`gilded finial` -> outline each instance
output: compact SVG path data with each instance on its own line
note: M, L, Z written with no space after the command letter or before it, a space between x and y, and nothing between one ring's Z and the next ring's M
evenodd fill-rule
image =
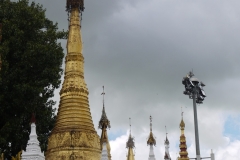
M183 120L183 113L185 112L182 112L181 115L182 117L180 125L181 133L180 140L180 144L179 146L180 150L179 154L181 156L177 159L180 160L189 160L188 155L186 142L186 138L184 134L185 124Z
M152 132L152 116L150 116L150 134L148 138L147 145L156 145L156 141Z
M134 146L135 148L134 139L131 134L131 118L129 118L129 123L130 131L129 138L126 144L126 148L134 148Z
M103 108L104 106L104 98L105 94L104 90L104 86L102 86L103 88L103 92L100 94L103 95Z
M185 112L182 112L181 115L182 115L182 119L180 125L181 130L184 130L185 126L185 124L183 120L183 113Z
M184 130L185 126L185 124L183 120L183 116L184 112L183 113L183 108L181 106L181 115L182 119L180 123L180 126L181 130Z
M165 126L166 137L165 144L165 145L169 145L169 141L167 137L168 132L167 131L167 127Z
M126 143L126 148L128 148L127 160L135 160L134 155L134 150L135 146L134 139L131 135L131 120L130 122L131 118L129 118L130 124L130 134L127 142Z
M150 132L152 132L152 116L150 116Z
M183 116L184 112L183 111L183 107L181 105L181 115L183 120Z
M129 118L129 122L130 132L130 136L131 134L131 118Z
M166 137L168 133L167 132L167 128L165 124L165 129L166 135Z
M101 94L103 97L103 105L102 114L101 118L99 122L99 128L101 129L106 128L104 129L108 128L111 128L110 123L110 122L107 117L105 110L104 99L105 92L104 91L104 85L103 87L103 92Z

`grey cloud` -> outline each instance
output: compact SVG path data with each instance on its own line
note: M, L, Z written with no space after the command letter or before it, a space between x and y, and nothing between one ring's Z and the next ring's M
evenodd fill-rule
M152 0L148 1L126 0L115 1L109 0L98 1L94 0L85 0L85 10L83 14L82 31L84 44L85 70L85 77L90 93L89 97L93 121L96 128L100 117L102 107L101 86L105 84L106 92L106 111L112 125L112 131L128 130L128 118L132 117L134 124L133 129L135 133L143 132L148 126L150 113L154 118L154 126L158 132L164 135L164 125L168 126L169 132L179 133L178 124L180 120L181 106L187 106L186 110L187 114L186 123L189 123L188 133L193 133L192 101L182 94L184 88L180 81L192 68L198 78L206 84L205 90L207 97L203 105L198 106L199 115L207 109L210 115L216 112L221 115L228 110L228 113L239 112L239 96L240 88L237 84L240 80L239 72L240 64L239 44L240 38L240 23L239 19L240 15L239 6L240 2L236 0L223 2L215 0L211 1L207 0L195 1L183 0L179 1L169 0ZM51 19L58 22L60 29L67 29L67 15L65 11L65 1L42 0L43 5L47 8L47 16ZM215 131L219 134L217 140L212 140L212 136L204 129L199 131L205 147L215 147L224 143L221 137L221 128ZM204 117L201 117L199 124L204 128ZM215 124L211 122L205 129L211 128Z

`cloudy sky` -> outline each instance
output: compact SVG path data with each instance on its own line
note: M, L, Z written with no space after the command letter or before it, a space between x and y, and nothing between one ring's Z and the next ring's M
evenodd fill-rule
M89 99L93 121L96 129L101 115L102 105L102 86L105 85L105 103L107 115L111 123L111 128L108 132L110 139L112 160L125 160L127 151L125 145L129 132L129 117L132 117L132 133L135 138L135 154L136 160L148 159L149 149L146 143L149 132L149 115L153 116L153 132L157 139L157 144L154 150L157 160L163 160L164 154L165 124L167 127L168 137L170 141L170 153L173 160L177 157L180 133L179 126L181 118L181 107L183 108L189 157L195 158L195 145L192 100L183 94L184 88L181 82L183 77L192 69L197 78L207 84L204 88L207 96L203 104L197 106L198 112L201 157L209 156L212 148L215 155L216 160L239 160L240 146L240 82L240 76L239 72L240 66L240 44L240 19L239 0L224 1L218 0L139 0L85 0L85 10L83 14L82 29L82 36L84 44L85 70L85 78L90 92ZM68 24L65 9L65 0L34 0L44 5L47 10L46 14L48 18L59 24L59 30L66 29ZM66 47L66 41L61 41L64 48ZM59 100L58 90L55 99Z

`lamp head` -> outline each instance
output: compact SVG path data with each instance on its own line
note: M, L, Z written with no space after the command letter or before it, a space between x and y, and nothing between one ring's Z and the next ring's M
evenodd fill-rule
M189 80L195 85L197 85L199 82L199 80L195 77L191 77Z

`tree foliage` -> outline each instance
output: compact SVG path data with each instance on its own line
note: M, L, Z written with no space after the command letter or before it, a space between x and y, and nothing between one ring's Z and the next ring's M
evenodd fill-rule
M0 23L2 23L2 41L0 45L0 53L2 61L2 68L0 72L0 152L4 152L9 158L11 155L15 155L22 149L26 149L27 142L29 137L30 129L30 125L29 124L32 112L36 114L38 139L39 139L42 150L46 150L47 144L47 139L55 121L55 118L53 106L56 103L51 99L54 95L54 90L59 87L62 70L61 66L64 55L62 47L57 41L59 39L64 39L67 37L67 33L63 31L58 31L57 25L45 17L45 11L42 6L33 2L30 4L28 0L21 0L17 2L13 2L9 0L0 0Z

